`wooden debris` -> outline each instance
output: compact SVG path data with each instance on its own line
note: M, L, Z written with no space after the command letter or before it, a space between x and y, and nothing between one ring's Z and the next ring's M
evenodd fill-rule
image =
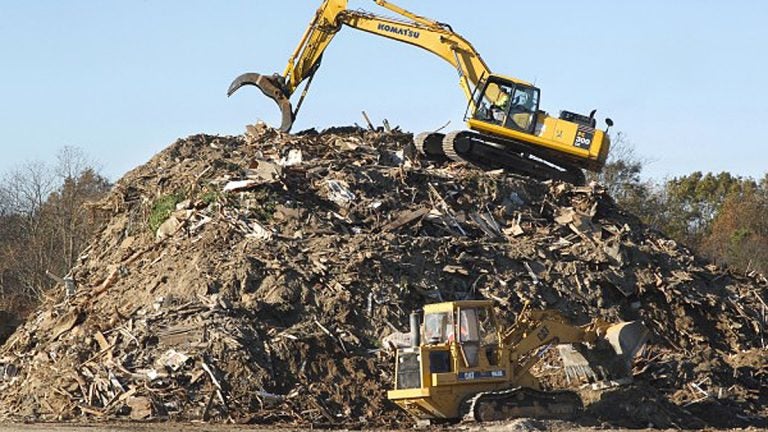
M111 209L111 220L90 246L89 254L69 273L78 286L68 297L62 288L31 315L0 350L0 419L20 421L167 419L176 421L253 422L307 429L328 424L341 429L402 429L410 420L382 397L394 380L392 358L380 338L406 330L409 312L431 301L488 297L504 305L497 311L501 322L512 322L524 305L552 307L583 323L596 315L614 320L642 319L654 334L635 375L636 385L622 390L617 399L607 392L595 395L606 410L624 415L629 406L638 422L619 427L694 425L734 428L757 425L743 418L768 417L768 356L765 352L768 281L760 275L739 275L710 264L619 210L598 184L578 188L559 182L538 182L499 172L484 173L465 166L403 157L412 137L391 128L392 133L342 129L290 136L257 124L240 137L194 136L181 140L123 178L102 207ZM177 204L159 239L146 226L154 202L178 193ZM552 385L565 380L564 372L556 364L545 362ZM611 426L613 419L596 417L586 420ZM385 344L408 344L406 339L392 336Z

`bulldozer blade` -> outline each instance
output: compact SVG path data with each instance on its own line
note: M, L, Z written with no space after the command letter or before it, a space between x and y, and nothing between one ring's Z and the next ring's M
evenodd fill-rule
M569 384L575 382L595 382L607 379L607 373L602 365L596 364L586 358L585 354L578 350L572 345L559 345L558 350L563 363L567 381Z
M230 96L242 87L246 85L251 85L259 88L262 93L277 103L282 115L282 122L279 130L285 132L289 132L292 127L294 120L294 114L290 100L281 82L281 77L276 74L269 76L263 75L256 73L246 73L237 77L231 84L226 95Z
M589 349L582 345L559 345L558 350L564 366L567 379L569 383L573 381L585 381L590 382L631 379L632 362L636 356L646 344L649 336L649 330L639 321L616 324L608 328L604 340L593 348Z

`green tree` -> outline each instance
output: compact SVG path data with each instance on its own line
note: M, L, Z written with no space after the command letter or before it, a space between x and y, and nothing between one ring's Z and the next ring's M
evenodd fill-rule
M608 193L620 207L626 211L635 215L647 224L659 230L663 230L661 215L664 203L663 194L659 192L660 189L656 183L650 180L643 180L641 176L644 168L648 161L637 154L634 146L624 133L618 132L612 139L612 144L608 159L601 173L588 173L588 181L596 181L605 187Z
M712 223L728 197L732 194L737 194L757 187L754 180L734 176L726 172L716 174L695 172L689 175L673 178L665 183L662 192L662 211L659 216L659 226L663 232L695 249L709 232Z
M600 173L588 173L587 178L588 181L596 181L605 187L610 196L620 203L636 194L638 188L642 188L643 184L640 177L645 161L638 157L632 144L622 132L618 132L613 138L607 161Z

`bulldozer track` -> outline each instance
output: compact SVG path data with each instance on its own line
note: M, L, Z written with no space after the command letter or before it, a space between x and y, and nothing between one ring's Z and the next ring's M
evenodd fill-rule
M505 390L479 393L466 401L463 408L464 412L463 420L479 422L491 421L510 420L518 418L530 418L568 420L572 419L583 410L583 404L581 399L576 393L569 391L539 391L523 387L518 387Z

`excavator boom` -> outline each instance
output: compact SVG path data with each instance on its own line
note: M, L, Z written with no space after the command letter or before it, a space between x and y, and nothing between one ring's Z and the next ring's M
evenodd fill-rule
M409 44L422 48L440 57L455 67L460 77L460 85L467 99L471 100L473 90L483 77L490 75L490 70L479 54L468 41L456 33L447 25L422 17L383 0L373 0L379 5L401 16L402 20L379 16L371 13L347 9L347 0L325 0L316 13L291 57L283 74L265 75L254 73L248 73L238 76L229 87L228 96L233 94L242 87L248 85L256 86L268 97L275 101L281 110L282 118L281 131L290 131L300 105L306 95L306 88L295 111L289 100L300 85L307 80L310 85L312 78L319 68L322 56L334 37L344 26Z

